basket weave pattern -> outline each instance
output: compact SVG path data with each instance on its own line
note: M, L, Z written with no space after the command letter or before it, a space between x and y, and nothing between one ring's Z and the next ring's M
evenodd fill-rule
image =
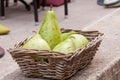
M75 51L71 54L66 55L66 54L61 53L52 51L43 50L39 51L41 50L28 49L30 50L21 48L27 40L27 39L22 42L18 43L20 44L15 45L15 47L11 49L9 49L9 51L12 56L18 64L19 65L21 69L23 74L28 77L43 77L53 79L59 79L63 80L68 78L75 74L77 71L82 69L88 65L92 60L93 59L98 48L102 40L102 38L101 38L103 34L97 31L89 31L73 30L74 31L85 36L86 36L90 43L85 47L81 49L79 49ZM72 29L62 29L60 30L64 33L65 32L72 31ZM40 59L36 61L34 58L36 56Z

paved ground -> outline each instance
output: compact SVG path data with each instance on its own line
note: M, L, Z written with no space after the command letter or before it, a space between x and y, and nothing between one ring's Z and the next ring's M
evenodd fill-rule
M98 51L94 59L90 65L83 70L78 72L78 73L68 80L119 80L120 78L120 67L119 69L120 65L120 39L119 41L120 37L120 30L119 32L120 26L119 21L120 17L119 12L120 14L120 7L118 10L105 18L101 20L96 23L95 23L90 26L83 29L84 30L99 30L99 31L104 33L104 36L101 46L100 46ZM48 79L39 79L27 78L22 75L21 72L18 67L15 70L15 71L8 75L3 78L2 80L50 80Z
M105 63L110 63L114 62L115 58L116 57L117 57L116 59L119 59L119 56L115 55L119 52L117 52L116 53L116 54L111 54L115 52L113 51L112 50L113 47L116 51L120 50L119 49L119 45L114 47L115 46L111 47L110 45L117 45L118 42L114 42L117 41L119 41L118 35L116 34L119 34L119 13L119 9L115 16L112 16L112 18L105 19L103 22L102 20L107 17L106 15L107 15L116 10L116 8L112 9L106 9L100 6L96 5L96 0L73 0L72 3L69 4L69 14L68 19L64 19L63 8L63 6L59 7L55 7L54 9L58 18L58 20L60 24L60 26L65 28L84 29L96 29L106 33L107 36L103 42L103 44L95 58L92 64L86 71L84 71L83 75L81 72L76 75L76 77L73 77L72 80L79 80L76 78L84 79L89 73L93 73L92 70L95 71L99 71L95 73L100 73L98 72L108 64ZM33 34L32 31L38 31L43 18L44 14L48 9L47 7L45 11L39 11L39 18L40 20L39 25L35 26L33 14L32 10L31 12L29 12L25 11L21 4L16 7L9 6L11 7L7 8L6 9L6 20L0 21L0 23L1 23L7 26L11 29L11 31L9 35L6 35L0 36L0 45L2 45L5 49L6 50L14 45L16 43L24 39ZM0 64L1 62L0 69L0 79L5 80L12 80L17 76L21 76L20 78L16 78L16 80L28 80L22 76L19 70L17 65L13 60L9 53L6 51L6 54L4 58L0 59ZM12 74L7 77L3 78L3 77L12 72L13 72ZM115 36L114 41L110 41L112 37L110 36ZM90 24L92 24L93 24L94 22L94 27L89 28ZM111 53L105 53L109 50L111 50L111 51ZM99 22L99 21L101 22L96 25L95 22ZM112 26L118 26L114 29L116 30L113 30L114 27ZM94 69L93 70L93 65L96 68ZM110 44L105 42L111 42ZM107 57L106 57L106 55L110 55ZM98 67L101 65L102 65L102 67ZM107 61L104 60L107 58L107 60ZM94 75L96 74L92 74L90 75ZM110 24L113 23L114 21L114 24ZM16 74L16 76L13 75ZM77 76L80 75L82 76ZM103 63L104 61L104 65ZM90 77L89 75L88 77ZM112 21L109 21L110 20ZM112 60L114 61L111 61ZM89 71L90 70L92 71Z

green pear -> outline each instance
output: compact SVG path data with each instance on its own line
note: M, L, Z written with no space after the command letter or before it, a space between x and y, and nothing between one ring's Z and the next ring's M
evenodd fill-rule
M77 33L74 31L68 31L70 32L62 33L62 41L63 41L69 37L71 35Z
M55 47L53 50L54 51L61 52L67 54L71 53L78 49L82 48L87 45L88 45L89 42L86 37L80 34L74 34L70 35L67 39L60 43L56 46Z
M76 49L75 50L80 48L83 48L85 46L88 45L89 42L88 39L86 37L80 34L73 34L68 37L73 39L73 43L74 43ZM74 38L74 39L73 39Z
M41 27L39 31L39 33L42 37L43 39L47 41L51 48L52 49L59 43L62 41L61 33L59 25L54 11L52 10L48 11L47 12L42 23Z
M40 60L40 59L39 55L35 55L31 57L35 60L33 61L37 61L36 62Z
M70 39L67 39L60 43L56 46L55 47L53 50L54 51L61 52L65 54L67 54L72 52L76 49L75 48L72 38L68 38Z
M32 38L27 41L23 46L23 48L27 49L31 49L42 50L50 50L50 47L47 42L43 39L42 38L40 35L41 34L35 34Z

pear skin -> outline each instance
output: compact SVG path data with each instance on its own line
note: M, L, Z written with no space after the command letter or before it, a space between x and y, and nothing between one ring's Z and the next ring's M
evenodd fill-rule
M53 50L54 51L60 52L66 54L72 53L75 49L75 48L72 38L68 39L67 39L60 43L56 46L55 47Z
M62 33L62 41L63 41L69 37L70 35L75 34L77 33L74 31L69 31L71 32Z
M34 36L23 45L23 48L27 49L31 49L42 50L50 50L49 44L43 39L42 38L39 34L35 34Z
M73 34L71 35L66 39L62 42L60 43L56 46L55 47L53 50L53 51L62 52L62 53L67 54L71 53L78 49L80 49L87 45L88 45L89 42L86 37L80 34Z
M39 33L42 37L45 41L46 40L49 45L50 45L51 49L53 49L56 45L62 41L61 33L59 25L54 11L52 10L49 11L48 10L45 16L39 31Z
M71 38L72 38L75 46L76 47L75 51L76 50L80 48L82 48L87 45L88 45L89 42L87 38L84 36L80 34L73 34L68 37Z

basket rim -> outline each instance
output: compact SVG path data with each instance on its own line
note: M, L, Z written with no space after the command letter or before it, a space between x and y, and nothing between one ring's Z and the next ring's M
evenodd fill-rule
M91 46L96 44L97 42L102 41L102 38L104 34L99 32L100 31L86 31L78 30L67 29L61 28L61 30L71 31L72 30L72 31L83 32L89 32L87 33L95 32L100 33L96 36L98 37L96 37L92 40L90 41L88 45L80 49L75 50L74 52L66 54L61 52L54 51L50 50L52 51L48 50L42 50L30 49L25 49L19 46L19 45L23 45L23 42L21 42L17 44L14 45L14 48L10 48L9 47L8 52L10 52L11 55L18 55L13 53L14 52L21 51L22 50L27 52L29 50L29 51L40 52L47 52L51 54L54 55L50 57L59 58L64 58L69 57L69 61L70 60L75 56L79 54L75 53L79 50L80 52L80 53L87 48ZM24 40L25 41L29 40L28 39L28 38ZM59 56L54 56L57 55L58 55L59 53ZM42 55L44 54L39 54ZM54 53L55 54L53 54L53 53Z

